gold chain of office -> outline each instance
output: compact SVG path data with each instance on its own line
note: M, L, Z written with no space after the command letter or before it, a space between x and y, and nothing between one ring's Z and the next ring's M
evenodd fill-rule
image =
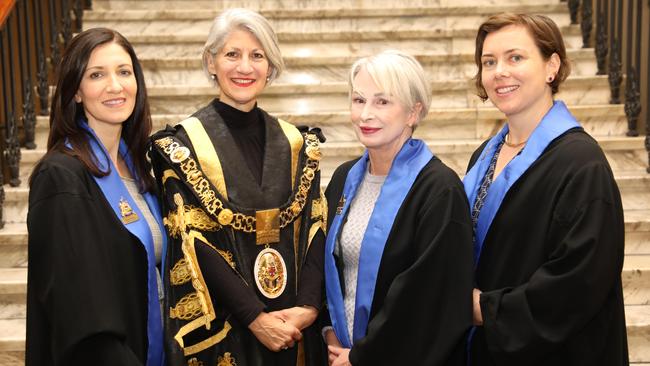
M256 217L233 211L225 207L212 188L209 181L198 167L197 162L189 155L189 149L170 137L165 137L154 141L172 160L180 165L181 171L185 174L186 180L195 192L206 209L222 226L229 226L236 230L251 233L255 232ZM319 168L319 161L322 157L319 147L319 142L317 136L313 134L306 134L306 143L305 152L307 159L300 178L300 183L292 201L280 211L280 228L283 228L295 220L302 211L307 201L307 197L314 178Z

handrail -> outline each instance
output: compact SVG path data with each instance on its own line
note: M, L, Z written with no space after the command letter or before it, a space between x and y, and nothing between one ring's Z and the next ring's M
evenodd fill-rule
M0 3L0 26L4 25L6 19L13 8L15 4L16 0L4 0L6 1Z
M569 8L572 24L580 23L583 39L583 48L588 48L595 41L594 49L597 60L598 75L608 75L611 95L610 104L619 104L623 102L628 125L627 136L637 136L641 133L645 133L645 147L648 154L649 167L645 170L650 174L650 36L650 0L568 0L567 4ZM621 89L625 81L624 101L621 100ZM595 18L595 35L591 33ZM644 45L643 33L648 44ZM639 125L638 120L646 122Z
M45 116L49 114L48 100L49 96L49 86L54 80L55 69L59 62L61 53L71 38L72 34L81 30L81 23L84 9L90 6L89 0L1 0L0 6L0 128L2 133L0 137L0 229L3 225L2 216L2 207L4 200L4 189L3 184L8 183L14 187L21 184L20 175L21 148L36 149L35 139L37 115Z

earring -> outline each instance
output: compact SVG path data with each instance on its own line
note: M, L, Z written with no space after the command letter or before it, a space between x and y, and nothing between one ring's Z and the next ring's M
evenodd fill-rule
M216 75L215 74L211 74L210 77L213 81L216 81Z
M266 79L267 84L270 80L270 76L267 76Z
M554 81L554 77L555 76L551 75L547 78L547 82L549 83L552 83Z

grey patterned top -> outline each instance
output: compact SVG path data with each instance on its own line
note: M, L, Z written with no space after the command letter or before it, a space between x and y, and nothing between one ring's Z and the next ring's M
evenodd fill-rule
M343 260L343 274L345 283L344 304L347 321L347 327L350 339L352 339L352 334L354 319L357 279L357 274L361 245L368 223L386 177L387 176L376 176L372 175L367 171L350 206L346 221L341 231L340 242L341 256Z

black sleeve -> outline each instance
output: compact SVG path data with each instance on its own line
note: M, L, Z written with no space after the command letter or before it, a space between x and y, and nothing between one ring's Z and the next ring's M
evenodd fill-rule
M196 253L200 268L209 291L211 298L214 303L222 303L243 325L248 325L264 310L265 306L259 299L252 288L244 284L242 279L236 274L219 253L209 246L202 243L195 246Z
M408 211L413 213L414 225L396 217L395 227L400 227L399 232L392 232L388 239L407 247L413 261L390 282L383 302L369 323L366 336L354 343L349 355L350 362L356 366L384 364L462 365L464 336L471 325L472 318L472 231L467 200L461 185L458 181L454 186L441 190L432 185L408 202L412 205ZM415 230L409 238L408 230ZM382 267L386 263L382 257Z
M525 354L528 359L537 355L547 354L586 325L600 310L620 279L624 255L624 227L622 206L619 193L610 170L606 163L584 165L568 182L564 188L554 212L552 225L549 229L548 245L555 248L548 260L535 271L527 282L515 287L510 287L482 293L480 301L487 343L493 355L507 353L512 357Z

